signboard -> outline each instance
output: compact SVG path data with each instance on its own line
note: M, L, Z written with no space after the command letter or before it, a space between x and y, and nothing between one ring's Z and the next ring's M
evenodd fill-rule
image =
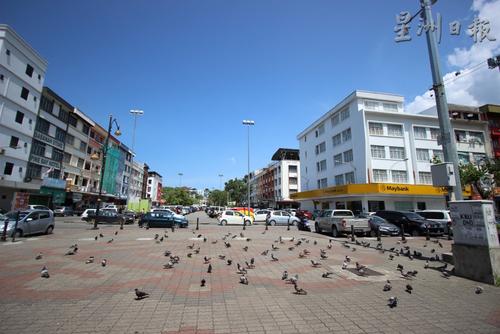
M55 204L64 204L66 197L66 193L64 189L59 189L51 188L41 187L40 192L40 194L51 195L52 197L52 202Z
M61 179L49 178L44 178L42 181L42 186L50 188L63 189L67 188L66 187L66 180Z
M21 210L27 208L29 204L29 199L30 195L29 193L19 192L15 192L13 198L11 211Z
M29 160L31 162L48 167L52 167L57 169L61 169L61 163L47 158L32 154Z
M61 150L65 149L64 148L64 143L38 131L35 131L33 136L34 138L52 146L59 148Z
M499 245L495 219L493 201L452 201L450 204L450 214L452 222L454 239L456 244L492 247L498 247Z
M79 202L82 201L83 195L80 193L72 193L72 197L73 203Z

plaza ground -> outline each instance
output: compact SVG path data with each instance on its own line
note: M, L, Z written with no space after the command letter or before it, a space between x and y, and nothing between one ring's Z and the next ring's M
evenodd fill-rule
M122 232L118 226L101 225L99 231L90 230L90 225L81 222L76 218L59 218L54 234L23 238L13 244L9 241L0 244L0 333L278 333L500 333L500 288L453 276L447 279L438 270L424 269L424 261L400 256L389 261L389 252L375 251L376 239L367 238L357 240L370 242L370 248L355 246L356 250L343 246L344 238L333 240L331 249L327 248L331 237L284 227L270 227L266 234L262 225L249 226L244 232L240 226L218 226L203 213L189 214L190 228L173 231L161 229L143 229L127 224ZM440 240L443 247L424 238L409 238L405 245L398 243L399 238L382 238L384 248L408 246L428 256L449 251L452 241ZM342 270L341 265L346 255L375 271L378 275L362 277L349 270ZM254 257L256 269L248 269L249 285L241 285L236 271L236 263L242 264ZM299 275L299 286L307 291L307 295L296 295L292 285L281 280L283 270ZM181 257L180 263L172 269L162 269L168 258L163 255L166 249ZM418 270L416 278L409 280L403 278L396 269L397 264L402 264L406 270ZM150 298L135 300L134 287L150 293ZM77 242L79 249L76 255L64 256L69 246ZM396 308L389 308L386 300L391 296L397 296L399 302ZM187 258L188 244L200 249L200 253ZM40 270L46 264L51 277L46 279L40 277ZM383 292L382 288L388 278L394 287L391 292ZM203 256L211 257L213 272L209 274ZM274 243L279 248L265 256L260 254ZM169 235L163 242L156 243L154 234ZM233 260L233 265L229 266L217 256L224 255ZM225 247L222 237L230 232L230 248ZM299 258L298 254L306 248L312 253L307 258ZM320 261L319 250L325 248L328 258ZM310 259L322 262L321 268L312 268ZM289 250L299 238L306 238L301 245ZM404 291L409 282L414 288L412 295ZM84 264L89 256L95 256L95 264ZM200 218L200 231L194 231L196 218ZM484 288L483 294L474 294L478 284ZM321 273L333 271L331 278L322 278ZM105 268L99 264L104 257L109 262ZM431 268L441 266L441 262L430 262ZM207 279L206 287L200 287L201 278ZM34 258L39 252L44 253L41 261ZM280 260L271 262L272 253ZM105 237L93 240L101 232ZM198 233L207 238L205 243ZM281 235L283 243L276 242Z

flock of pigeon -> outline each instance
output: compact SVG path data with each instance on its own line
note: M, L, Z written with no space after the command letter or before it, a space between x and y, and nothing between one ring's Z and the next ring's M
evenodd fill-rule
M415 250L411 251L410 247L405 245L407 240L397 241L402 247L398 250L394 247L385 250L380 240L374 248L381 253L388 252L391 262L396 257L403 256L411 260L417 259L426 260L423 269L434 269L439 271L443 278L449 278L451 274L447 269L447 264L430 267L429 261L441 261L434 248L430 250L432 256L425 258L421 252ZM302 259L307 258L311 255L311 251L303 246L311 244L317 247L318 243L315 239L312 243L305 237L297 238L293 237L285 239L280 237L272 243L271 248L263 251L260 255L265 258L269 255L269 260L273 262L280 260L273 252L278 250L282 247L286 247L290 252L302 247L298 254L298 258ZM239 284L249 285L249 271L255 268L255 257L251 257L249 261L244 261L244 265L236 262L236 273L239 277ZM346 254L340 269L349 270L359 276L367 276L369 271L367 267L356 261L351 265L353 261L349 255ZM291 275L285 269L281 278L285 283L293 285L293 294L302 295L307 295L307 291L299 286L299 274ZM310 262L313 269L322 267L321 261L328 259L328 252L333 246L331 238L325 248L319 248L319 256L317 260L311 258ZM253 240L242 233L236 234L229 232L222 237L225 249L231 248L233 239L243 240L249 243ZM163 265L163 269L174 269L181 259L180 255L175 255L167 249L163 255L168 258L168 262ZM418 270L405 270L403 265L397 264L396 270L402 278L409 281L417 277ZM356 251L356 246L371 248L370 242L356 240L352 243L345 241L341 244L352 252ZM201 253L201 246L195 247L195 242L187 246L187 259ZM211 274L213 270L211 257L203 256L203 264L207 266L207 274ZM149 293L135 288L136 301L150 297ZM233 260L220 253L217 258L228 266L233 266ZM68 251L63 255L68 256L77 254L79 245L75 244L70 246ZM388 298L388 305L391 309L397 306L399 300L395 295ZM154 239L156 243L161 243L169 237L166 233L162 236L155 234ZM47 266L43 266L41 273L41 278L49 278L50 276ZM383 287L384 292L392 291L391 280L387 280ZM326 279L331 278L334 272L326 271L320 275ZM404 291L411 295L414 289L409 282ZM196 237L206 243L208 238L199 233ZM478 285L475 289L475 294L481 294L484 289ZM85 260L86 264L94 263L95 258L91 256ZM207 284L207 280L203 277L199 285L204 288ZM101 267L106 267L108 261L104 257L101 261ZM41 251L34 259L40 260L44 257ZM442 248L443 246L439 240L431 241ZM105 238L101 233L93 239ZM250 247L244 246L243 251L247 252ZM213 240L211 244L217 244L219 240ZM106 243L111 243L115 240L111 238ZM427 241L423 247L428 247ZM114 235L119 235L117 230ZM192 233L197 234L193 229Z

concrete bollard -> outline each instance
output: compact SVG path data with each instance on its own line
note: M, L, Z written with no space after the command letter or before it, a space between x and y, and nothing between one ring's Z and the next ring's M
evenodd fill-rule
M196 226L196 230L199 230L199 217L197 217Z
M404 230L404 224L402 224L401 227L401 240L404 241L406 240Z
M15 226L14 227L12 237L12 242L15 242L15 237L17 230L17 228L19 220L20 211L17 211L16 214Z
M8 220L9 219L5 219L4 224L3 231L1 239L1 241L6 241L7 234Z
M380 228L377 228L377 241L380 242L381 240L381 235Z
M287 227L287 231L290 231L290 216L288 216Z
M354 226L352 224L351 226L351 241L354 242L355 240Z
M426 240L429 241L430 239L430 233L429 228L430 227L426 226Z

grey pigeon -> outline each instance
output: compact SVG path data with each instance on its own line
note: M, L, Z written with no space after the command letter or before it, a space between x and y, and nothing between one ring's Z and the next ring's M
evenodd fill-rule
M395 296L391 297L390 297L388 301L388 306L391 308L393 308L397 306L397 301L398 303L397 297L393 297Z
M202 278L200 286L203 287L205 286L206 282L206 281L207 280L203 279Z
M280 279L285 280L288 278L288 272L285 270L282 275L282 278Z
M149 296L149 294L136 288L135 291L136 296L136 300L140 300L146 298L150 297Z
M271 254L271 257L272 261L278 261L279 259L278 258L273 255L275 254Z
M406 287L405 291L410 294L412 293L413 289L413 287L409 284L407 284Z
M392 288L392 286L389 280L387 280L387 281L383 288L383 291L390 291Z
M94 262L94 256L90 256L85 262L86 264L90 264Z
M42 259L43 255L42 251L41 253L40 251L37 256L36 255L35 259L38 260Z
M477 294L481 294L484 290L481 286L477 286L475 289L475 293Z
M332 272L326 272L322 274L322 277L325 278L330 278L330 274L331 275L334 273Z
M248 279L245 275L241 275L239 281L241 284L248 285Z
M212 266L210 263L208 266L207 273L212 273Z
M307 291L303 289L298 287L296 283L294 285L295 292L293 293L300 295L307 295Z
M105 267L107 264L107 260L106 259L102 259L101 263L102 267Z
M41 271L41 277L44 278L49 278L50 276L48 270L46 266L43 266L42 270Z

